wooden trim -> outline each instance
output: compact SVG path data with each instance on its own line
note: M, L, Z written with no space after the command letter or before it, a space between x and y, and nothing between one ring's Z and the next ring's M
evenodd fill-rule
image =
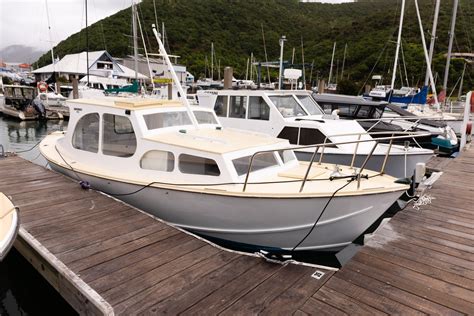
M80 315L114 315L114 311L111 305L77 275L51 253L37 240L23 228L21 227L19 231L18 237L14 244L14 246L32 265L57 291Z

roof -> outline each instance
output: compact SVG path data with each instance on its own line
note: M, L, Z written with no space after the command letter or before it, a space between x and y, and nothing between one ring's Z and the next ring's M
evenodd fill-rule
M87 57L87 52L66 55L60 60L54 64L51 64L37 69L31 72L37 74L58 72L63 73L78 74L87 75L87 59L89 62L89 68L93 65L105 54L113 61L116 71L112 74L120 77L131 78L135 78L135 71L117 63L105 50L97 51L89 52ZM148 77L138 72L138 79L146 79Z
M139 109L159 107L179 107L183 106L181 102L172 100L167 100L148 98L137 98L105 97L107 98L89 99L79 99L69 100L66 102L71 103L88 105L97 106L110 107L124 109L134 110Z
M325 94L313 93L312 95L316 102L328 102L333 103L331 102L340 103L354 105L359 105L380 106L384 106L388 103L384 101L375 101L367 100L362 97L358 96L341 95L331 94Z
M260 134L230 129L226 128L220 129L200 128L202 129L192 129L188 130L184 133L175 131L174 132L157 134L152 136L145 137L145 139L176 146L188 148L211 153L222 154L246 149L271 145L276 144L289 145L288 141Z

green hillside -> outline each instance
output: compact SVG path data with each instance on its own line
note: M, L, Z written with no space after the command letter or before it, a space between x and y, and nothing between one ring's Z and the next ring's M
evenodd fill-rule
M347 42L347 56L345 65L344 78L356 83L358 88L362 86L377 61L373 74L382 74L388 83L393 62L400 9L400 1L385 0L357 2L337 5L314 3L300 3L294 0L155 0L159 25L164 21L171 54L183 56L180 60L196 77L204 76L206 54L210 59L210 45L214 43L217 58L221 60L221 68L232 65L237 78L245 75L246 62L251 52L261 61L265 60L262 36L262 26L265 33L266 46L269 60L277 60L279 56L278 38L284 33L288 40L285 46L285 60L291 60L292 51L295 46L295 63L301 63L301 42L303 38L305 63L315 62L312 78L328 78L333 42L337 42L335 62L339 60L339 67L335 67L340 78L344 48ZM89 26L89 47L90 51L106 49L114 56L119 57L132 54L131 39L131 10L127 9ZM407 0L403 37L403 49L409 83L415 85L423 83L425 71L424 58L415 10L414 1ZM474 11L473 0L460 0L455 38L454 51L472 52L472 43L474 31ZM438 85L442 83L447 47L452 1L442 1L433 70L439 74ZM148 48L151 52L157 52L157 44L152 36L151 25L155 20L153 0L145 0L138 6ZM85 30L71 36L57 45L54 52L61 56L86 50ZM431 30L434 0L419 0L425 30ZM463 60L453 60L449 83L452 87L461 75ZM465 81L465 90L474 87L474 67L468 65ZM50 54L45 54L38 61L39 66L51 63ZM306 77L312 76L307 68ZM403 63L400 71L404 74Z

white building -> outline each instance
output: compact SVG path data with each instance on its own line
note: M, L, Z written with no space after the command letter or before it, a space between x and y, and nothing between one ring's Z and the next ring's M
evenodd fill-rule
M51 76L55 72L61 77L65 77L68 81L75 77L79 80L87 74L87 55L85 51L80 53L67 55L55 63L37 69L33 71L38 80L45 80ZM101 77L116 78L122 78L130 80L135 78L135 71L123 65L120 65L107 51L103 50L103 51L88 52L89 70L89 74ZM139 72L136 77L140 80L147 80L149 77Z

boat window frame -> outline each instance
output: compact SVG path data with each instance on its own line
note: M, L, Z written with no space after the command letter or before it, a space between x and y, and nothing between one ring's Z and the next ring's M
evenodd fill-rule
M84 152L89 152L94 154L98 154L101 149L101 139L102 129L101 116L99 112L91 112L85 114L79 118L75 125L74 130L72 134L71 140L71 144L72 148L83 151ZM97 150L93 151L93 150L84 149L76 146L75 144L77 128L78 128L80 122L86 117L92 115L96 115L97 117ZM89 124L86 129L90 131L90 124Z
M177 168L181 174L196 176L221 177L222 173L222 172L218 162L214 159L202 156L186 153L180 153L178 156L177 162L178 168ZM203 160L204 162L204 173L183 171L182 160L183 156L186 156ZM206 170L208 161L209 162L213 162L211 164L216 167L217 167L218 174L214 174L213 175L211 170ZM211 173L205 173L207 172L211 172ZM192 167L190 166L185 166L188 167Z
M111 113L102 113L101 118L101 123L102 129L100 140L101 138L101 143L100 150L103 155L108 156L123 158L128 158L134 156L137 150L138 145L137 136L132 122L130 118L124 115L115 114ZM106 116L113 116L113 132L118 136L114 141L124 136L120 135L134 135L134 144L128 145L124 145L124 148L129 148L133 149L133 153L125 151L122 152L118 151L113 151L110 149L104 150L104 148L108 146L105 145L110 145L111 142L105 144L106 128ZM116 117L123 118L127 120L131 128L131 131L123 132L117 132L117 124Z
M147 151L141 156L139 163L140 169L145 170L157 171L162 172L170 173L175 171L176 169L176 164L177 158L176 160L176 155L174 152L167 150L156 149L152 149ZM146 168L142 166L143 158L148 154L152 152L155 152L166 153L167 157L166 162L167 160L166 170L162 169L152 168ZM173 162L170 164L171 160ZM169 158L172 157L172 159Z

